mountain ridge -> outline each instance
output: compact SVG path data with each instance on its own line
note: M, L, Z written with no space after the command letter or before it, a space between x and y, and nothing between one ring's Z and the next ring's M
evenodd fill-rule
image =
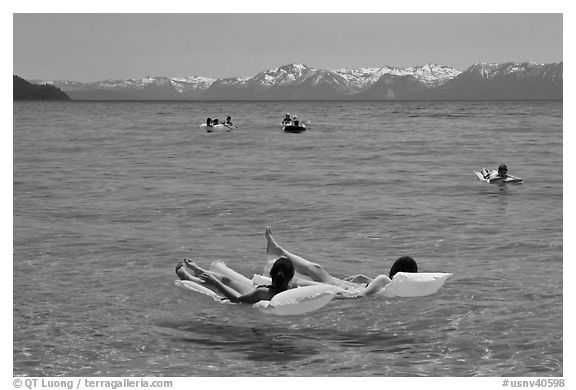
M218 79L200 76L179 77L163 76L115 80L111 79L89 83L82 83L64 80L56 81L30 81L35 83L53 85L63 90L74 100L371 100L428 100L453 99L457 100L482 99L525 99L529 100L548 99L562 100L563 62L548 64L506 62L502 63L477 63L462 72L452 67L433 64L403 68L385 66L377 68L338 68L334 70L317 69L303 64L294 63L262 71L251 77L230 77Z

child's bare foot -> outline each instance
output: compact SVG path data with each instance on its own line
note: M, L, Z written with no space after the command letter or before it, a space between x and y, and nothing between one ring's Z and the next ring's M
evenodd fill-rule
M178 276L181 280L189 280L193 281L198 278L196 278L189 273L186 269L183 262L181 260L177 265L175 269L175 271Z
M188 268L193 272L196 277L200 276L201 274L206 272L207 271L203 269L196 264L196 263L189 259L184 259L184 263L186 266Z
M265 235L267 242L267 246L266 251L267 255L270 255L278 257L284 255L284 251L282 247L279 246L275 240L272 235L271 228L266 226Z

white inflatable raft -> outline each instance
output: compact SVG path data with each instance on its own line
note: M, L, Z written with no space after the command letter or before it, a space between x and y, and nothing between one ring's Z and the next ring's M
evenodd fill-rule
M206 123L199 125L200 128L205 130L210 133L212 132L225 131L229 132L230 131L238 127L234 125L226 125L222 123L217 124L215 125L209 126L208 127Z

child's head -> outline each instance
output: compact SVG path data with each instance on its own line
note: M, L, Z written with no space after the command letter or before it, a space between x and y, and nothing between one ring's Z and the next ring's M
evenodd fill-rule
M272 267L270 271L270 275L272 279L272 285L277 287L286 286L290 282L294 275L294 267L292 263L287 257L281 256L275 262Z
M408 256L402 256L395 261L391 268L388 276L392 279L397 272L401 272L416 273L418 272L417 265L414 259Z

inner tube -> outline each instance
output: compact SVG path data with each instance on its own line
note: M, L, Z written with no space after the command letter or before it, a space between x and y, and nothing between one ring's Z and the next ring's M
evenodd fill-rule
M283 126L283 128L284 132L291 133L300 133L306 130L306 127L303 125L296 126L291 124L289 125L287 125Z

